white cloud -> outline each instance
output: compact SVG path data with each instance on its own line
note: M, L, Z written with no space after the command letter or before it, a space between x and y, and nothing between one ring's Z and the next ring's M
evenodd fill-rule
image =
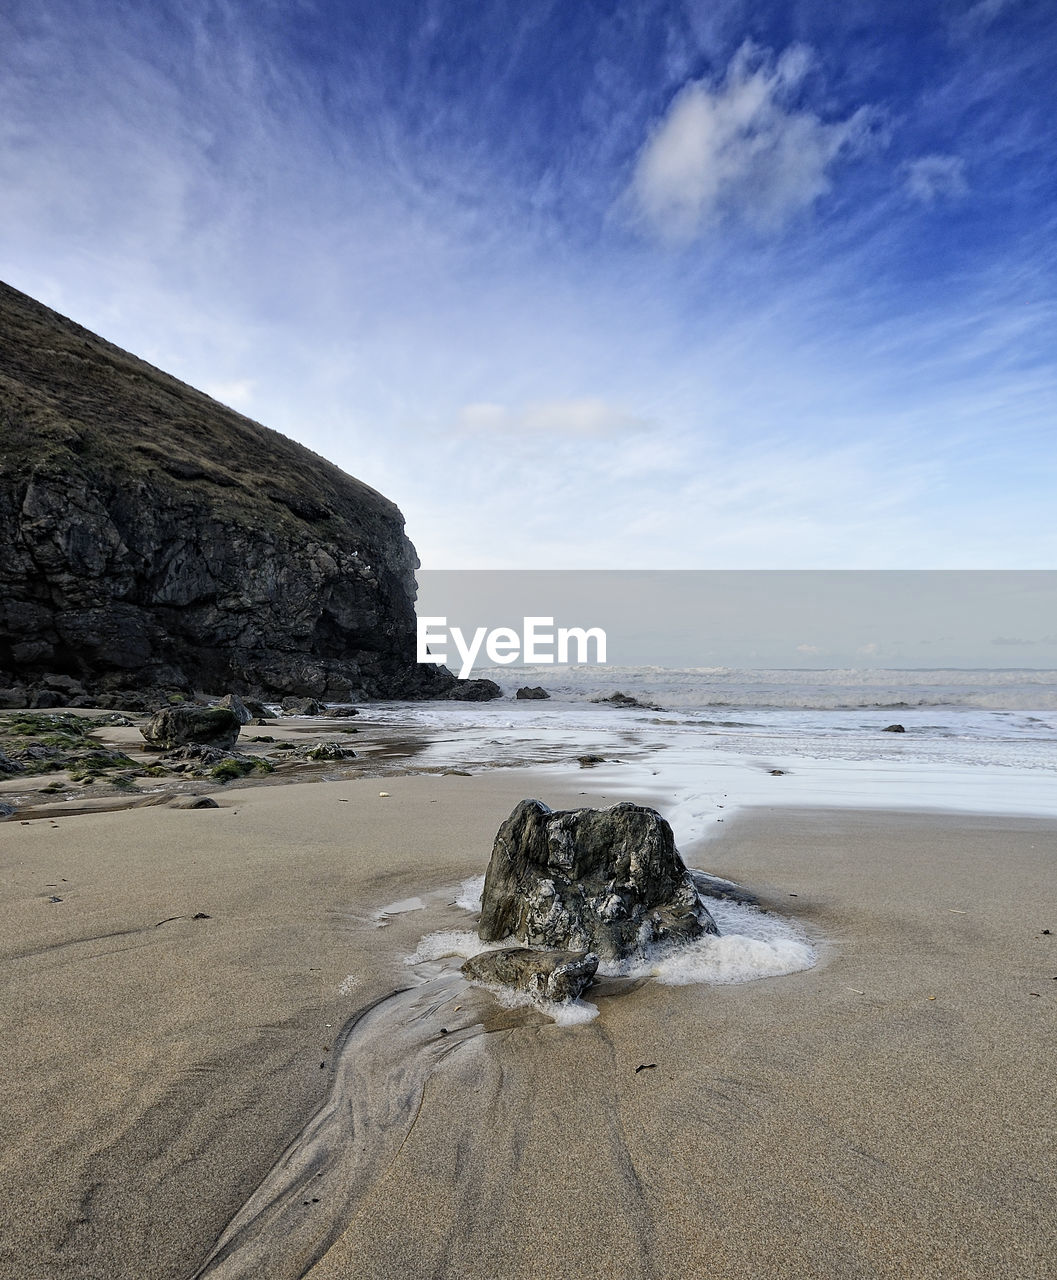
M484 402L467 404L459 411L457 422L462 430L501 432L510 435L552 435L602 437L640 429L647 425L645 421L596 396L529 403L515 410L503 404Z
M796 646L796 652L807 655L816 655L822 652L821 647L805 643L801 643Z
M943 198L958 198L968 193L968 185L965 176L965 160L953 155L931 154L907 163L905 167L905 188L911 196L925 205L930 205Z
M841 155L852 154L870 139L877 116L872 108L862 107L845 120L827 122L810 110L797 108L792 101L813 66L813 53L803 45L792 45L777 58L747 41L733 57L722 82L695 81L683 87L639 154L628 197L641 218L663 238L687 242L724 217L743 220L763 230L775 230L795 214L810 207L831 188L830 168Z

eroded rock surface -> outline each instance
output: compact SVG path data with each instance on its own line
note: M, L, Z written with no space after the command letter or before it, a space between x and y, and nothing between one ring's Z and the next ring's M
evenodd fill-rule
M539 800L523 800L497 833L485 880L479 934L486 942L513 936L529 946L595 954L608 962L643 955L648 947L665 942L684 942L718 931L676 849L670 825L655 810L626 802L603 810L588 809L553 811Z
M535 998L562 1002L576 999L594 978L599 963L598 956L592 953L560 950L543 951L526 948L504 948L478 954L462 964L462 972L471 979L488 984L503 985L526 991Z

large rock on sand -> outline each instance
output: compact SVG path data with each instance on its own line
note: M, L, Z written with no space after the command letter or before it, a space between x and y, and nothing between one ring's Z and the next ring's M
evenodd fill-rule
M486 942L514 936L528 946L595 954L610 962L641 955L653 944L685 942L718 931L676 849L671 827L655 810L625 802L603 810L553 811L539 800L523 800L498 831L485 879L479 935Z
M511 986L524 991L536 998L559 1002L576 999L595 976L599 962L597 955L583 952L534 950L526 948L503 948L473 956L462 965L462 972L471 979L488 984Z
M455 683L451 672L416 661L415 554L395 504L294 441L231 410L6 285L0 284L0 685L66 676L112 705L115 691L155 688L299 696L345 701L369 697L434 697ZM37 706L64 704L70 694L45 691Z
M206 708L191 706L173 706L158 711L141 731L144 738L150 746L163 750L170 750L191 744L225 751L233 747L239 736L241 726L237 714L229 708L220 707Z

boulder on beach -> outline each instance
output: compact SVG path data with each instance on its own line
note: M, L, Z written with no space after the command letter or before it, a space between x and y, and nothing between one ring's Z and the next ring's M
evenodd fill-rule
M0 821L6 819L15 815L17 811L16 807L12 803L0 801Z
M497 833L485 879L479 935L486 942L513 936L528 946L596 954L609 962L642 955L653 944L686 942L718 931L677 851L670 825L653 809L625 802L606 809L554 811L537 799L521 801Z
M320 716L325 708L315 699L305 697L289 696L281 701L281 711L286 715Z
M205 708L182 705L164 708L156 713L140 732L149 745L158 749L167 750L192 744L225 750L235 745L242 725L233 709L223 707Z
M549 700L550 695L546 690L539 686L532 687L527 686L517 689L515 696L517 700Z
M245 725L250 723L254 717L252 712L237 694L231 693L220 699L215 705L221 708L226 708L232 711L238 718L240 725Z
M883 731L890 733L906 733L905 727L901 724L896 723L885 727Z
M599 963L597 955L587 952L556 950L543 951L526 948L504 948L482 953L467 960L462 966L462 972L471 979L487 984L511 986L537 998L557 1002L575 1000L594 978Z
M220 808L215 800L207 796L200 796L188 795L178 797L170 801L168 808L187 810L213 809Z
M502 696L502 691L500 687L494 680L484 678L469 680L457 680L445 695L448 699L466 701L482 701L491 700Z

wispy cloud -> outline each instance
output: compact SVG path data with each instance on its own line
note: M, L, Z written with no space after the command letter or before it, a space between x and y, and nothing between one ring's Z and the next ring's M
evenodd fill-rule
M969 189L966 177L965 160L958 156L937 154L924 156L906 163L904 167L906 191L916 200L925 205L931 205L943 199L955 199L966 195Z
M629 194L634 207L648 228L667 239L686 242L725 218L743 221L763 230L773 230L812 205L831 188L835 162L864 148L873 136L879 117L875 109L863 105L844 119L828 120L796 101L814 67L814 53L803 45L792 45L777 57L747 41L733 57L722 80L690 82L680 91L639 152Z

